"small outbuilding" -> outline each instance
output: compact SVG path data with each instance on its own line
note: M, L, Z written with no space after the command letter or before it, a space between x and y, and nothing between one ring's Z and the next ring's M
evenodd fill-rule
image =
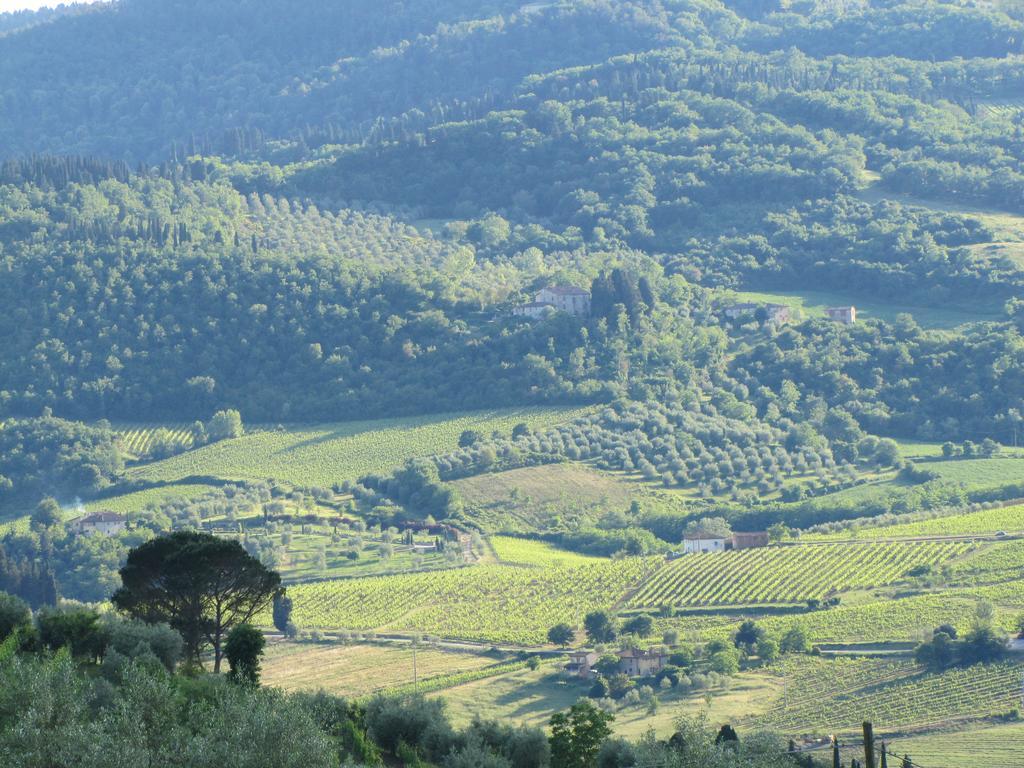
M599 658L596 652L584 649L569 652L569 662L565 668L566 673L583 678L589 677L595 664Z
M631 677L644 677L656 674L662 670L667 664L668 655L659 650L625 649L619 653L619 671Z
M731 538L713 534L703 533L694 533L692 534L686 534L683 539L684 552L689 553L719 552L723 552L727 549L727 544L731 544Z
M857 323L857 311L855 306L839 306L837 307L829 307L824 309L826 317L834 322L848 325Z

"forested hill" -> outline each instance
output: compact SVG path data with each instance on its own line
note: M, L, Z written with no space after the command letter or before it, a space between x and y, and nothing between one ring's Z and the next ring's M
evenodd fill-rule
M928 1L590 0L549 4L491 0L288 2L284 0L127 0L6 24L0 47L0 301L0 416L133 419L206 418L217 408L239 408L247 420L314 421L537 403L583 403L729 395L751 419L782 411L769 391L789 383L801 389L807 419L825 407L844 408L870 430L944 438L995 436L1019 403L1020 303L1024 275L1018 214L1024 213L1024 10L1015 4ZM843 302L884 301L893 307L958 308L986 323L954 332L924 331L912 321L827 329L798 317L787 330L722 320L733 289L834 292ZM511 310L547 284L572 284L594 291L593 315L526 321Z
M1022 52L1024 23L1014 3L978 7L925 0L782 3L778 0L575 0L561 3L525 3L520 0L434 0L412 3L365 0L294 2L284 0L122 0L115 4L75 13L0 39L0 146L5 154L72 152L158 162L176 148L183 154L197 147L218 152L262 148L269 139L335 141L370 135L377 120L400 117L408 123L441 117L479 117L490 105L501 104L524 76L601 62L612 56L662 49L765 52L798 49L812 56L897 57L928 62L976 58L999 59ZM1000 87L1000 71L985 86Z

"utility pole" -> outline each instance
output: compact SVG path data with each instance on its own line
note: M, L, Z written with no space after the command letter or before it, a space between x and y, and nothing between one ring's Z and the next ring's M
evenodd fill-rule
M864 721L863 727L865 762L865 768L876 768L875 749L873 726L870 721Z

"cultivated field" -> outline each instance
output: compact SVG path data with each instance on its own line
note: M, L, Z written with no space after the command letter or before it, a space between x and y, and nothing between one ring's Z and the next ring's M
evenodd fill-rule
M658 558L634 558L621 560L601 560L583 565L544 568L484 565L429 573L342 580L297 585L288 590L295 603L295 621L299 627L311 628L417 632L444 637L519 644L545 643L546 631L560 621L578 627L589 610L608 609L661 564Z
M923 672L917 664L889 660L793 658L773 667L774 673L785 677L792 695L783 699L756 722L790 735L809 734L856 733L865 719L872 721L879 733L908 728L945 725L957 721L1005 715L1019 704L1020 680L1024 665L1009 662L952 669L939 673Z
M908 754L914 762L933 768L959 768L970 765L976 765L988 768L1019 768L1022 763L1021 746L1024 742L1024 723L1014 722L973 728L969 730L933 733L927 735L893 739L889 745L891 750L900 755Z
M132 470L131 476L147 479L171 481L194 475L214 476L226 479L251 480L275 479L300 485L326 487L373 472L386 472L409 459L454 450L463 431L472 429L487 434L495 430L508 434L517 423L524 422L539 429L570 420L584 412L579 409L531 408L345 423L333 425L299 426L278 430L265 428L241 438L220 442Z
M925 520L880 527L862 527L852 531L842 531L828 536L832 538L848 538L852 535L862 538L880 538L988 534L993 534L1000 531L1011 532L1024 531L1024 505L1013 505L984 510L948 515Z
M941 564L966 553L970 546L961 543L928 542L908 544L898 543L835 545L806 545L687 555L665 566L652 578L645 582L628 603L635 608L654 608L664 605L685 606L793 603L822 598L833 592L889 584L901 579L915 566Z
M501 563L512 565L546 567L595 565L607 562L604 558L592 557L564 550L542 542L503 536L493 536L490 541L496 555Z
M318 643L314 644L277 643L269 645L263 665L262 680L264 684L290 691L305 690L322 690L345 697L358 697L412 683L414 679L412 648L407 646L358 644L352 645ZM416 651L416 675L421 682L436 677L481 669L498 663L495 657L474 653L425 647Z

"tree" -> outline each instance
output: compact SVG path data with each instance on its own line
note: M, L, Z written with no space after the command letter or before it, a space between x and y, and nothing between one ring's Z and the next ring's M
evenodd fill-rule
M240 437L244 434L244 428L239 411L232 409L217 411L207 425L207 437L212 442Z
M764 629L757 625L756 621L748 619L741 624L734 638L734 643L737 648L741 647L750 652L753 648L761 639L764 635Z
M739 653L734 649L729 648L716 652L711 657L710 664L711 670L720 674L731 675L736 674L739 670Z
M549 642L555 645L566 647L575 641L575 632L569 625L562 623L554 626L548 631L547 636Z
M802 653L807 651L808 645L806 634L802 627L798 626L792 626L782 637L780 643L780 650L784 653Z
M30 520L30 525L33 530L40 531L48 529L62 522L63 517L61 508L59 503L51 497L46 497L39 502L33 510Z
M220 672L224 638L233 627L248 622L260 612L268 608L280 590L280 576L249 555L237 541L223 540L208 534L189 531L180 531L148 541L129 552L126 564L120 571L123 586L111 597L114 607L148 623L165 622L182 634L188 659L201 666L201 653L206 646L212 646L214 654L214 672Z
M37 619L40 640L44 646L52 650L68 648L73 656L97 661L103 656L108 640L107 632L100 622L99 614L89 608L43 608L38 612Z
M19 598L0 591L0 644L16 630L21 627L30 625L31 620L31 613L27 604Z
M483 440L483 436L476 430L464 430L459 437L458 445L463 448L470 447Z
M288 635L293 606L292 599L282 592L274 596L272 612L272 618L274 626L282 633Z
M229 633L226 641L224 650L230 666L230 679L243 684L255 686L259 684L260 664L265 645L265 638L261 632L249 624L244 623L236 626Z
M763 636L757 641L756 648L756 655L764 662L771 662L777 659L780 651L779 643L774 638Z
M614 716L601 710L588 700L581 700L572 706L568 713L557 713L550 719L551 733L549 740L551 747L551 768L592 768L603 745L611 734L610 723L614 721Z
M633 634L643 638L649 637L653 630L653 619L644 613L630 619L623 624L622 629L623 633Z
M931 641L919 644L915 649L914 656L917 663L931 670L940 671L953 665L956 659L956 651L951 637L944 632L936 631Z
M584 622L584 628L587 636L591 643L595 644L613 642L616 636L616 631L613 619L606 611L595 611L586 615Z

